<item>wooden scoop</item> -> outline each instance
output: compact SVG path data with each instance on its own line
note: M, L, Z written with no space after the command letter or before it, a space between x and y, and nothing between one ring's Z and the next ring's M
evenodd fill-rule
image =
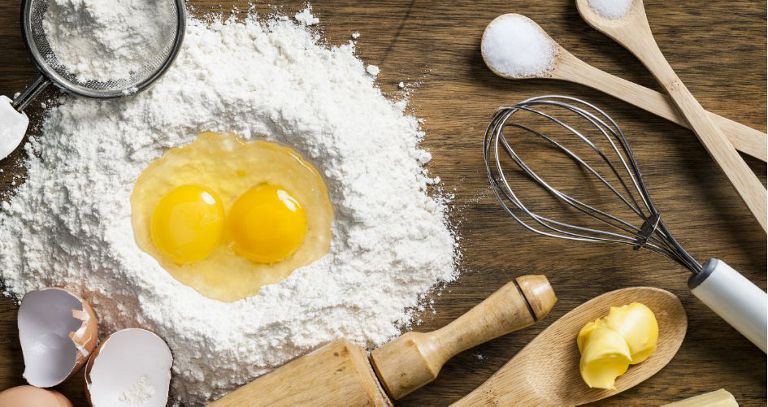
M768 230L768 222L767 207L768 195L765 188L720 129L681 81L664 57L655 41L647 19L642 0L633 0L631 8L623 17L616 19L608 19L595 12L589 5L587 0L577 0L577 7L583 18L593 27L621 44L634 54L651 72L665 89L707 150L727 176L745 203L764 230Z
M600 91L682 126L690 128L689 124L676 108L673 100L668 96L608 73L590 65L572 54L541 30L551 40L556 52L555 62L550 70L527 77L510 76L489 67L496 74L507 79L556 79L580 84ZM710 112L709 115L715 124L725 133L729 140L737 150L764 161L768 160L768 138L765 133L729 119Z
M646 287L635 287L617 290L599 296L579 306L552 324L483 384L453 405L457 407L466 406L530 406L553 407L576 406L604 399L635 386L661 370L674 356L683 342L687 328L687 317L682 305L677 297L671 293L661 289ZM636 365L631 365L627 373L617 378L615 390L590 389L581 378L579 368L580 354L575 341L580 330L586 323L607 315L610 306L621 306L634 302L643 303L655 313L659 328L657 349L648 359Z
M365 350L345 340L337 340L305 356L301 357L246 385L210 405L218 407L231 406L288 406L305 405L354 407L359 406L390 406L390 399L398 399L434 380L446 361L461 352L497 337L527 327L547 315L556 302L556 297L545 276L538 275L520 277L502 287L481 303L448 325L436 331L423 333L409 332L373 351L368 362Z

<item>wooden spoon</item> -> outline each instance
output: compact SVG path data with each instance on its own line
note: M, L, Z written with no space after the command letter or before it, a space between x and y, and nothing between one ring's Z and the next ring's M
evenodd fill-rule
M550 39L556 51L556 58L550 70L527 77L510 76L489 67L496 74L507 79L556 79L580 84L603 92L684 127L690 128L689 124L676 108L672 99L668 96L608 73L590 65L572 54L541 30ZM729 119L710 112L710 117L728 137L729 140L737 150L764 161L768 161L768 138L765 133Z
M725 136L719 127L715 125L708 114L685 86L664 57L655 41L648 23L642 0L633 0L631 8L623 17L616 19L609 19L600 15L590 7L587 0L577 0L577 7L582 17L593 27L610 37L630 50L652 73L669 94L707 150L722 169L763 229L767 231L767 207L768 195L765 188Z
M599 296L577 307L552 324L483 384L453 405L454 407L469 406L508 406L512 405L531 406L576 406L607 398L630 388L651 377L669 363L681 346L687 330L687 318L683 306L675 295L662 289L647 287L634 287L613 291ZM579 330L588 322L607 315L610 306L621 306L633 302L642 302L655 313L660 328L657 349L647 360L636 365L631 365L627 373L617 378L615 390L590 389L581 378L579 368L580 356L576 341Z

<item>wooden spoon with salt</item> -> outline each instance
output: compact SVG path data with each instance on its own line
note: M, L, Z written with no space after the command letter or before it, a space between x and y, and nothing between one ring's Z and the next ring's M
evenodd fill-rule
M522 76L514 76L496 69L492 65L483 51L483 57L490 69L496 74L507 79L556 79L580 84L603 92L684 127L690 128L689 124L676 108L673 100L668 96L608 73L590 65L572 54L550 37L539 27L541 31L551 42L556 54L555 59L550 69L530 75ZM765 133L729 119L710 112L709 115L712 120L726 135L735 148L744 153L764 161L768 161L768 138ZM490 23L489 27L501 18L508 16L519 16L538 26L535 22L524 16L512 13L503 15Z
M651 72L665 89L709 153L722 169L745 203L764 230L768 230L767 207L768 195L765 188L720 129L678 77L661 52L654 38L648 22L642 0L633 0L629 10L622 16L618 18L603 17L590 7L588 0L577 0L577 8L584 19L593 27L621 44L634 54Z
M647 287L632 287L609 292L584 303L554 322L482 385L453 405L454 407L473 406L510 406L514 405L552 407L576 406L607 398L637 385L655 374L670 362L682 344L687 328L687 318L683 306L675 295L662 289ZM631 365L627 373L617 378L615 390L590 389L581 378L579 368L580 356L576 341L580 329L587 323L608 314L610 306L621 306L633 302L643 303L653 311L657 319L659 330L657 348L647 360L635 365Z

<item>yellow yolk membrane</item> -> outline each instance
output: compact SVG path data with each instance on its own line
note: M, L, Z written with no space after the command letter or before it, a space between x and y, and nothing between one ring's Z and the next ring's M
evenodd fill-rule
M151 217L150 233L153 242L160 252L178 264L186 264L202 260L207 257L220 243L224 229L225 219L224 209L220 198L212 191L198 185L183 185L172 190L159 201Z
M625 373L630 365L639 363L645 360L655 351L658 338L658 324L654 314L648 307L640 303L633 303L620 307L611 307L607 316L588 323L580 331L577 338L577 345L581 354L580 365L581 377L590 388L609 389L615 389L615 381L617 377Z
M299 203L290 193L279 187L267 184L263 184L249 190L237 199L230 211L228 223L230 233L234 243L235 252L257 263L275 263L283 260L297 250L304 240L307 227L307 221L305 212Z
M131 198L133 232L138 246L153 257L174 278L210 298L230 302L254 295L265 285L276 283L286 278L296 269L316 261L329 251L333 211L324 181L320 173L297 152L285 146L265 141L245 141L233 134L201 133L196 140L185 146L168 150L164 156L149 164L136 181Z

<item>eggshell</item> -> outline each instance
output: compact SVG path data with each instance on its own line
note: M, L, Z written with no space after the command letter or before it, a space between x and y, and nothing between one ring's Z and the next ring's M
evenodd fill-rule
M167 405L171 377L172 355L166 343L156 334L140 328L129 328L114 333L101 343L87 363L85 369L86 393L89 403L95 407L107 407L124 404L139 407L163 407Z
M96 346L98 337L97 319L90 305L79 297L64 289L58 288L47 288L28 292L22 300L18 314L19 336L25 364L24 378L33 386L44 388L55 386L61 383L82 367Z
M6 389L0 393L0 407L73 407L72 403L64 396L60 393L52 390L43 389L28 385L24 385Z

